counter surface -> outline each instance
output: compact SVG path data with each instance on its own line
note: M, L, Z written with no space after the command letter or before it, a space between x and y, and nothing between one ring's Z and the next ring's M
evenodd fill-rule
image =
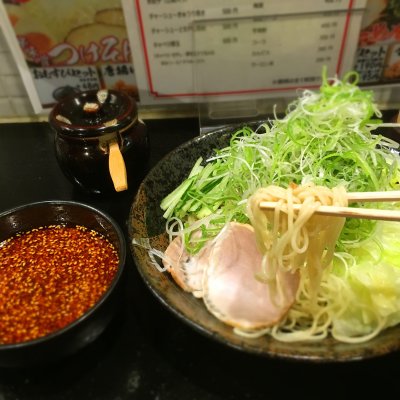
M145 286L135 267L128 250L128 256L125 276L123 305L107 329L95 342L72 356L52 364L30 369L12 369L0 368L0 400L28 400L39 399L65 400L69 399L102 400L147 399L160 400L191 399L195 400L264 399L272 395L287 398L343 398L371 396L375 388L382 397L385 393L397 396L400 392L398 381L398 367L400 363L400 354L393 354L372 360L339 364L312 364L264 358L241 353L204 337L180 321L160 304ZM33 201L57 199L82 201L97 207L113 216L123 229L127 239L126 221L137 187L108 197L88 196L76 191L59 170L53 150L53 135L47 123L0 125L0 212ZM195 136L198 131L197 120L147 121L151 144L151 166L172 149Z

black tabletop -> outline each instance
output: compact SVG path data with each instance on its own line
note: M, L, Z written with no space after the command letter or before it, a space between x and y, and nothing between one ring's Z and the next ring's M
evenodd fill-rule
M185 399L208 400L231 399L265 399L271 396L321 399L335 397L342 399L351 397L360 398L370 395L376 390L381 396L400 393L399 378L400 354L393 354L371 360L334 364L314 364L266 358L241 353L203 336L176 318L158 302L143 283L129 254L124 279L124 298L121 307L106 330L95 342L73 355L51 364L28 369L0 368L0 400L67 399L104 400L147 399L160 400ZM112 215L123 229L128 242L126 221L137 187L111 196L93 196L85 195L73 188L60 171L53 150L53 134L47 123L0 124L0 212L33 201L57 199L76 200L90 204ZM197 120L147 121L151 144L151 166L172 149L195 136L198 131Z

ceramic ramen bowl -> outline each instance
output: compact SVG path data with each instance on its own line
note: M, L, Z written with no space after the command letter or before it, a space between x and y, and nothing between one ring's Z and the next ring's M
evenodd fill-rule
M185 323L197 331L222 344L242 351L268 357L317 362L338 362L365 359L387 354L400 348L400 326L385 330L380 335L365 343L352 344L342 343L330 338L315 342L306 342L284 343L267 336L251 339L236 335L231 328L220 321L208 312L201 299L197 299L193 295L182 290L173 280L168 272L159 272L151 263L148 252L145 248L131 244L131 251L137 267L145 283L163 305ZM161 200L185 179L197 159L201 156L205 159L212 154L214 149L228 146L231 134L239 128L232 127L221 129L196 138L180 146L163 158L150 172L142 183L131 207L129 218L129 231L130 239L148 238L151 246L164 251L169 243L165 232L165 220L162 216L163 212L160 207Z

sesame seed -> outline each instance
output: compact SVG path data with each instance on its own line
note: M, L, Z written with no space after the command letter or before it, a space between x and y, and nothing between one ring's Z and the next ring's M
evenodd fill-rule
M0 344L9 344L29 341L49 334L64 327L77 319L94 306L110 285L117 271L119 262L117 252L113 245L102 234L82 226L51 225L51 226L35 228L27 232L19 233L4 241L0 245Z

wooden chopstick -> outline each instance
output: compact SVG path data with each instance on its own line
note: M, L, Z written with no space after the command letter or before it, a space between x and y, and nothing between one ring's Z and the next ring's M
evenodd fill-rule
M400 201L400 191L377 191L375 192L348 192L347 197L349 202L381 202Z
M344 207L334 206L319 206L315 213L322 215L342 217L353 218L358 218L393 221L400 221L400 211L396 210L371 209L369 208ZM391 202L400 201L400 191L377 191L375 192L348 192L347 197L349 202ZM259 207L265 210L271 210L275 208L277 204L276 202L260 202ZM299 210L301 206L300 204L293 204L293 210Z
M351 218L358 218L379 220L394 221L400 221L400 211L394 210L371 209L367 208L346 207L334 206L319 206L315 213L316 214L331 216ZM272 210L276 207L277 203L275 202L260 202L259 207L264 210ZM299 210L302 204L293 204L293 210Z

